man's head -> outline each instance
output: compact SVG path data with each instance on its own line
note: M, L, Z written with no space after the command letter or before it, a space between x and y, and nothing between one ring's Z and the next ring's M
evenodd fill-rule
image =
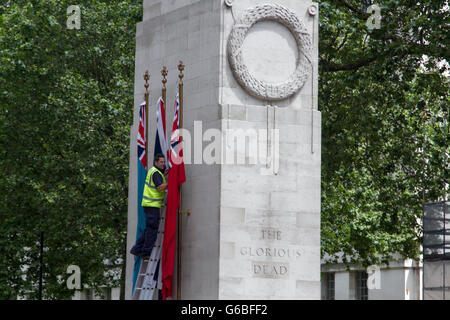
M158 169L163 171L165 168L165 159L163 155L161 154L156 154L154 158L154 166L158 168Z

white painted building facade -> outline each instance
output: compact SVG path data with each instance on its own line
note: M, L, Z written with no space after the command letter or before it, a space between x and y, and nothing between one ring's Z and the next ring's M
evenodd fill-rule
M422 281L423 277L423 263L409 259L392 261L388 265L382 265L375 268L379 273L370 271L360 266L340 264L328 264L322 263L321 270L321 300L423 300L423 285Z
M85 289L81 291L76 291L73 297L72 296L72 300L120 300L120 288L103 288L102 291L102 295L104 296L97 295L94 289Z

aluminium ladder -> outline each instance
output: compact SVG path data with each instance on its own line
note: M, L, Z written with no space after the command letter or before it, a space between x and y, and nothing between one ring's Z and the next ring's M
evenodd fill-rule
M135 300L153 300L154 292L156 288L161 289L162 287L161 279L162 267L161 269L162 263L161 259L162 253L162 249L164 229L165 214L166 212L164 205L161 209L161 216L156 240L151 253L150 257L147 259L142 259L132 299ZM154 279L154 275L159 261L159 266L158 279L156 282Z

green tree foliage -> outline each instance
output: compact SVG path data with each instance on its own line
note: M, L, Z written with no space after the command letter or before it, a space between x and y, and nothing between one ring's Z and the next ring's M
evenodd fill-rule
M375 2L381 8L381 23L379 29L369 30L365 23L370 15L365 12L370 1L364 6L361 1L339 0L335 1L320 1L320 64L319 105L323 115L322 166L322 252L332 256L331 261L338 261L339 253L343 254L344 261L366 265L387 261L393 252L416 260L420 255L422 202L441 200L444 195L444 154L448 152L448 128L444 133L444 119L448 116L449 94L449 83L445 75L449 68L440 62L445 59L449 60L449 36L448 29L449 9L445 10L443 1L406 1L380 0Z
M73 1L49 0L3 1L0 10L0 182L2 186L0 190L0 299L14 299L19 295L28 294L31 299L36 299L39 270L39 234L44 231L44 299L67 299L74 293L65 286L67 267L72 264L80 266L82 284L97 289L104 285L122 286L126 243L126 221L128 189L129 131L132 120L133 100L135 27L142 18L142 1L78 1L81 11L81 30L71 30L66 28L67 10ZM112 272L118 268L120 273L114 277Z

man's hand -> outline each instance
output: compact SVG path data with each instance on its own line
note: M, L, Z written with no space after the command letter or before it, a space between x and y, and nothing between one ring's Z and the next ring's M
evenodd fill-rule
M168 184L166 183L167 184L162 184L157 187L158 190L163 190L167 189Z

